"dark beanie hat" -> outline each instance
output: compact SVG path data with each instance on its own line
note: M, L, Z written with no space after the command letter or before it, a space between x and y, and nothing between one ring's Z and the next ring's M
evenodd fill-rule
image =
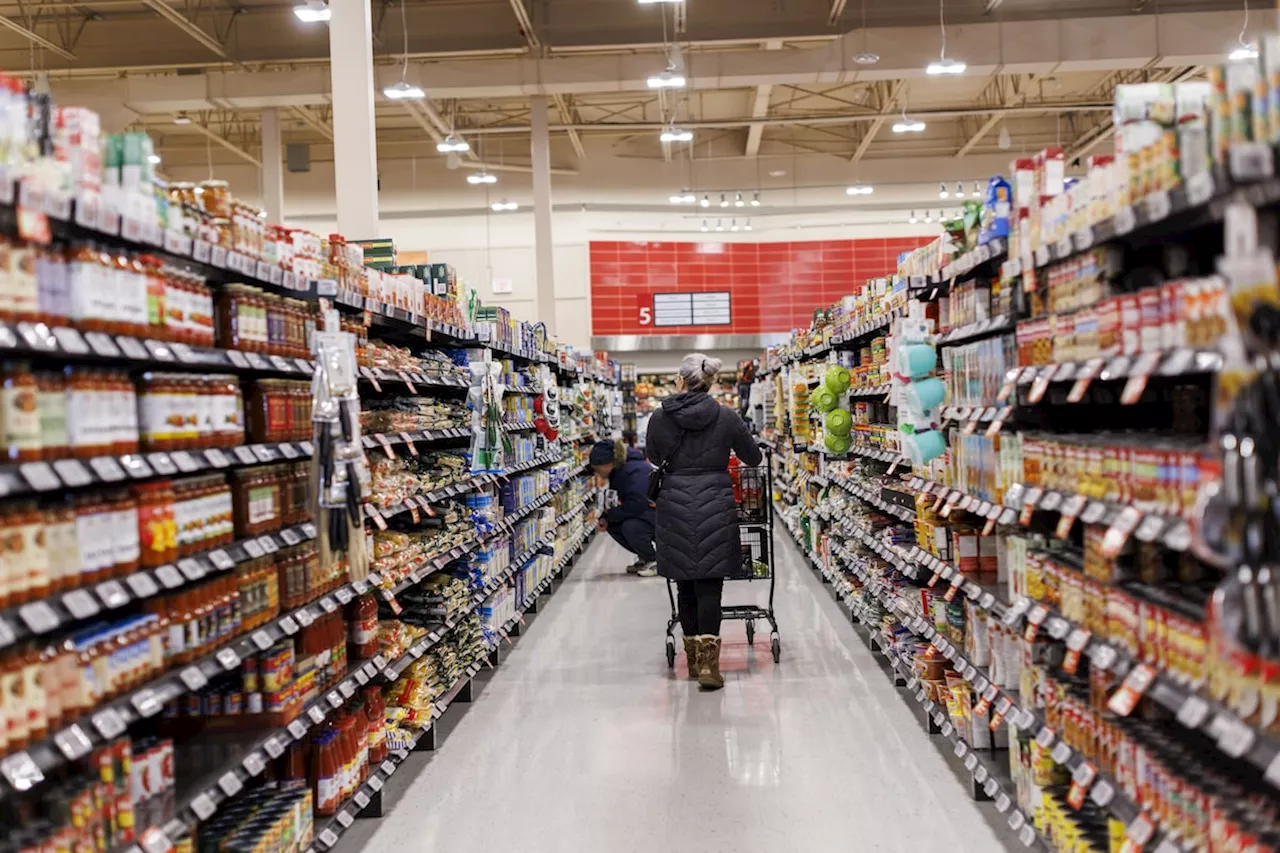
M614 442L607 440L602 440L593 445L589 458L590 465L603 465L612 464L615 460Z

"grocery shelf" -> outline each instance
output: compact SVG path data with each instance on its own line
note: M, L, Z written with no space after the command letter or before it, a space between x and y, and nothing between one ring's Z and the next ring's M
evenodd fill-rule
M359 371L361 379L371 384L377 392L383 390L382 383L397 383L389 387L397 389L401 382L409 394L416 395L419 387L435 390L446 388L456 390L470 389L470 381L455 376L426 374L415 371L397 370L393 371L375 367L361 367Z
M884 501L878 493L874 493L860 485L840 476L830 476L830 481L844 491L864 501L880 510L904 521L914 521L915 513L902 506Z
M1005 376L1006 386L1088 380L1115 381L1137 377L1173 377L1216 373L1222 369L1224 361L1222 353L1213 349L1200 349L1183 346L1131 354L1097 357L1080 362L1052 363L1011 369Z
M311 458L315 448L310 441L243 444L233 447L98 456L85 460L70 458L50 462L40 461L0 465L0 497L9 498L123 484L183 474L197 474Z
M1007 256L1007 240L997 238L966 252L929 277L929 281L934 284L946 282L963 281L970 278L993 276Z
M986 318L948 330L939 335L935 342L939 345L955 345L979 340L991 335L1003 333L1013 329L1017 323L1013 315L1001 315L996 317Z

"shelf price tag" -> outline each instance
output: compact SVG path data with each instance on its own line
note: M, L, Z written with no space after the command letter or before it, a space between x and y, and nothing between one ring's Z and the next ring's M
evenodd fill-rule
M1135 507L1129 506L1121 510L1106 532L1100 549L1104 556L1112 558L1119 554L1138 525L1142 518L1142 512Z
M1155 680L1155 670L1147 664L1139 664L1131 669L1124 679L1120 687L1111 697L1108 703L1108 707L1111 711L1119 716L1125 717L1130 715L1143 695Z
M1075 810L1080 810L1083 806L1089 789L1097 778L1098 772L1094 766L1086 761L1078 765L1072 773L1072 781L1067 800L1069 805Z
M1069 634L1066 641L1067 650L1062 667L1066 673L1073 675L1077 672L1082 652L1086 647L1092 635L1087 628L1078 627Z

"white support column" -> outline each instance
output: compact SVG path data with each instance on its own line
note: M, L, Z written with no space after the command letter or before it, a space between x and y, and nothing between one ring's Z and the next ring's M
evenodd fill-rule
M538 319L544 323L549 333L555 334L555 300L550 159L550 140L548 128L548 106L546 97L533 97L531 101L531 161L533 182L536 272L536 305Z
M275 224L283 223L283 165L279 113L278 108L271 107L262 109L261 120L262 198L267 222Z
M330 0L331 18L329 26L334 139L336 204L338 232L350 239L372 239L380 236L378 215L376 135L374 120L375 81L372 61L371 6L368 0Z

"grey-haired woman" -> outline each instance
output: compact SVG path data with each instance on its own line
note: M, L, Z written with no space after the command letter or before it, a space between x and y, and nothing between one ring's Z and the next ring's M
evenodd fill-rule
M741 560L738 517L728 465L731 450L747 465L759 465L763 455L738 412L716 402L709 394L723 365L720 359L695 352L683 358L677 379L677 393L664 399L660 410L651 415L646 438L646 452L651 462L668 466L656 504L657 572L676 583L679 614L691 676L705 689L719 689L725 684L719 669L721 605L724 578L730 575Z

